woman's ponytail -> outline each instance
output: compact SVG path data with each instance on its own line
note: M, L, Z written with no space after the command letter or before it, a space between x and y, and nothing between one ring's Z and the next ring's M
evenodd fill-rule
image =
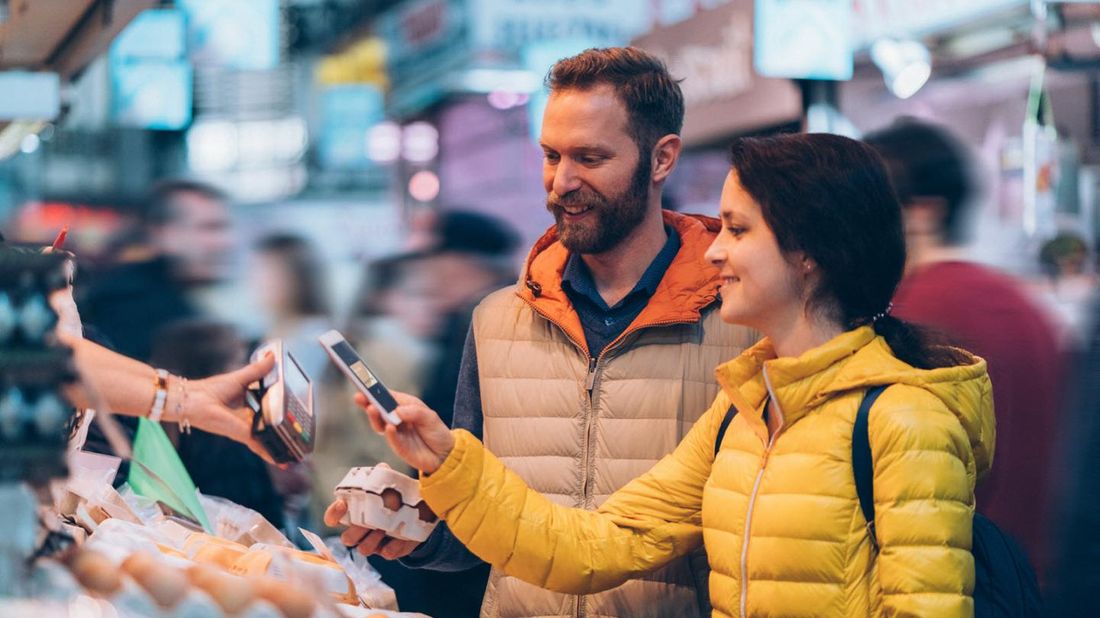
M963 365L971 362L969 356L961 350L953 346L947 338L936 332L901 320L887 313L875 315L871 323L877 335L882 336L897 358L916 368L925 369Z

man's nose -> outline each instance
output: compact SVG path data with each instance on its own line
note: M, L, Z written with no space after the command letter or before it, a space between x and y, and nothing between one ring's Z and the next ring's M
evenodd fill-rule
M563 158L561 162L555 167L553 181L551 186L552 190L558 197L562 197L580 188L581 184L580 177L576 165L568 160Z

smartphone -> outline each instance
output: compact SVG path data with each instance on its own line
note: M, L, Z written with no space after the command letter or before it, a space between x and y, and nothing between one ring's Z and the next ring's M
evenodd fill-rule
M334 363L372 404L381 411L382 417L392 425L400 425L401 420L394 412L398 405L390 392L371 371L356 351L337 330L330 330L319 337L319 341Z

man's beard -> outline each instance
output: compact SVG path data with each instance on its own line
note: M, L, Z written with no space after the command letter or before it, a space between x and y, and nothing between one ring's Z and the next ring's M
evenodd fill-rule
M554 215L559 239L569 251L582 254L601 254L613 249L633 232L645 218L648 205L648 192L651 176L648 155L640 159L627 190L610 198L585 186L563 196L548 195L547 209ZM576 223L565 222L563 210L565 206L591 208L588 220Z

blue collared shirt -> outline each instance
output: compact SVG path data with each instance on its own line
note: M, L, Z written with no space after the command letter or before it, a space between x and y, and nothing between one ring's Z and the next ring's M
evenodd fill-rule
M676 231L666 228L667 242L645 271L633 289L614 306L609 306L599 293L597 286L588 267L579 254L571 253L568 258L562 275L562 287L579 316L591 357L595 358L631 324L647 305L681 246L681 241Z

